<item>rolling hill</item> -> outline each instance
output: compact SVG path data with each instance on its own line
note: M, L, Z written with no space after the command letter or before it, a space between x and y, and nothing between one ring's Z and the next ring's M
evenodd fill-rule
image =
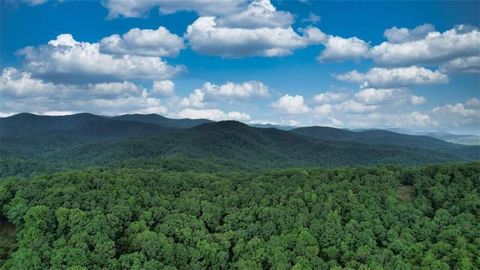
M2 168L12 169L12 163L22 167L36 164L35 169L43 167L42 163L55 164L59 167L74 168L102 165L131 160L145 160L175 156L234 163L253 169L296 166L318 166L328 167L358 165L391 164L415 165L419 164L474 160L479 159L479 147L454 144L426 136L414 136L379 130L356 132L346 130L324 127L299 128L289 131L272 128L257 128L235 121L214 122L202 120L170 119L155 115L127 115L116 117L106 117L89 114L79 114L67 116L41 116L30 114L21 114L0 119L0 149Z
M164 117L157 114L127 114L123 115L117 116L110 118L116 120L139 122L153 124L158 125L163 127L186 128L193 127L201 124L214 122L206 119L173 119Z

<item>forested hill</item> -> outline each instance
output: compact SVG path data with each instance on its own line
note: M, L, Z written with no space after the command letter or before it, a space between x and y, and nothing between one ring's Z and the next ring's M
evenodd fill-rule
M34 172L105 165L131 160L148 160L176 156L213 161L217 163L236 163L240 167L255 169L271 167L312 166L330 167L356 165L394 164L413 165L458 161L479 160L480 147L448 143L428 136L414 136L385 131L374 131L354 132L340 129L316 127L296 129L288 131L271 128L257 128L233 121L212 122L207 120L170 119L157 115L126 115L115 117L106 117L83 113L67 116L41 116L30 114L20 114L0 119L0 176L19 175L27 176Z

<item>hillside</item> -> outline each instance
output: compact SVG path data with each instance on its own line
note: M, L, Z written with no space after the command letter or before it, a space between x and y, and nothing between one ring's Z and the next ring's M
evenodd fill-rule
M257 128L233 121L226 121L206 123L188 128L178 128L187 122L192 124L197 122L170 118L168 126L161 126L161 122L154 119L165 119L154 115L135 115L110 118L88 114L80 114L68 116L40 116L29 114L19 114L11 117L0 119L0 147L2 175L7 176L22 172L26 175L42 168L81 168L87 166L106 165L122 161L180 156L196 159L207 159L223 163L237 163L241 167L256 169L271 167L316 166L330 167L356 165L397 164L414 165L444 162L478 160L479 146L465 146L449 143L426 136L414 136L379 130L359 132L323 127L300 128L288 131L271 128Z
M423 135L408 135L385 130L375 130L353 131L346 130L327 127L305 127L301 128L293 129L292 132L321 140L334 141L355 142L372 145L384 145L405 147L422 149L448 153L452 153L453 152L467 159L478 159L480 156L480 146L469 146L447 142L439 139Z
M128 114L112 117L111 119L117 120L139 122L153 124L158 125L163 127L184 128L188 128L196 126L202 124L207 123L211 123L211 120L203 119L173 119L164 117L157 114Z

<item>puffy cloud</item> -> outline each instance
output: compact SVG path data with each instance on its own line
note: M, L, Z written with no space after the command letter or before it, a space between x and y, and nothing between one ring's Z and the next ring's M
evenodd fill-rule
M404 28L399 28L395 27L385 30L384 35L388 42L393 43L401 43L414 41L419 40L424 38L431 32L435 32L435 27L430 24L424 24L416 27L412 29Z
M480 73L480 55L478 56L474 56L459 58L449 61L445 63L440 66L440 71L446 73Z
M180 118L203 119L208 119L216 121L226 120L247 121L251 119L249 115L241 112L234 111L226 113L221 110L217 109L197 109L187 108L180 111L176 116Z
M112 80L147 79L164 79L169 78L184 70L183 66L171 66L158 57L146 57L126 54L117 56L100 52L100 47L99 43L78 42L69 34L61 34L56 39L50 41L45 45L41 45L37 47L27 47L19 51L20 55L24 56L24 60L25 68L34 75L57 81L69 81L74 80L82 82L86 80L101 80L105 81Z
M158 7L160 12L166 14L172 13L183 10L188 11L193 11L201 15L210 15L231 14L239 11L241 7L245 6L247 0L233 0L229 1L221 0L159 0L137 1L113 0L103 0L102 3L109 11L108 18L125 17L142 17L146 15L148 11L155 7Z
M154 81L152 85L151 94L157 96L169 96L173 95L174 91L175 85L171 80L165 80L161 81Z
M303 19L302 18L302 22L306 22L310 23L315 24L319 23L321 21L321 17L312 12L310 12L308 16L309 17L307 17Z
M320 54L317 58L318 61L339 61L349 59L357 59L362 58L367 56L369 48L369 44L366 42L356 37L346 38L335 36L329 36L323 43L325 48Z
M182 99L180 103L181 106L186 107L192 107L201 108L205 107L204 99L205 95L205 93L200 89L195 89L189 96Z
M467 128L474 128L477 133L480 128L480 100L477 98L472 98L462 103L460 102L453 104L447 104L433 108L432 111L433 115L437 120L439 122L446 126L451 126Z
M413 105L420 105L425 103L426 102L426 98L422 96L411 95L410 98L410 103Z
M246 98L253 96L265 97L269 95L268 87L261 82L257 81L246 81L248 82L238 83L228 82L224 84L220 85L213 84L209 82L205 83L201 89L203 91L208 94L215 96Z
M281 97L275 102L272 104L274 108L287 113L290 114L301 114L306 113L310 111L310 109L305 103L303 96L298 95L292 96L291 96L287 94Z
M474 98L470 99L472 100L469 100L464 104L465 103L448 104L434 108L432 111L437 114L446 114L444 115L452 114L457 115L468 118L476 116L476 118L480 118L480 113L478 105L478 99Z
M415 95L406 89L360 89L359 91L348 96L346 100L333 100L328 103L322 102L314 108L309 116L310 124L334 126L350 128L409 128L428 131L437 130L478 133L480 129L480 101L477 97L471 98L465 101L451 104L446 104L423 111L415 110L413 106L419 105L425 103L426 99L423 97Z
M348 94L344 93L336 92L338 93L332 92L327 92L319 94L313 97L315 102L320 104L327 103L335 103L341 101L342 101L348 98Z
M413 105L419 105L425 103L425 98L421 96L417 96L413 95L408 91L404 89L383 89L367 88L361 90L355 94L355 99L365 104L372 104L379 105L379 104L406 103L407 102Z
M405 35L398 35L402 30L390 30L386 37L396 42L384 42L379 45L373 47L370 51L370 55L376 63L384 65L412 65L430 63L440 63L463 57L474 56L479 56L480 52L480 32L478 28L464 25L460 25L442 33L429 31L428 27L421 26L420 34L415 34L411 31L407 30ZM421 36L428 32L422 39Z
M246 99L250 97L256 96L261 97L267 97L269 94L268 87L261 82L257 81L245 81L247 82L239 83L228 82L222 85L218 85L208 82L207 82L200 88L195 89L192 93L180 100L179 105L184 107L205 108L207 99L220 99L224 98L233 99Z
M33 78L30 73L18 71L14 68L5 68L0 77L0 95L2 98L0 101L0 107L3 114L8 114L21 112L25 111L45 114L73 112L89 112L101 114L130 113L166 113L166 107L162 105L161 100L150 96L144 88L128 81L118 82L77 84L57 84L39 79Z
M416 111L409 113L403 115L404 121L407 121L412 126L418 126L422 127L429 126L436 126L437 124L438 123L434 122L428 114L423 113Z
M435 122L428 114L414 111L415 113L409 112L412 108L412 106L419 105L425 102L425 98L420 96L416 96L406 89L381 89L368 88L361 89L355 93L343 92L327 92L313 97L313 101L320 105L314 106L312 117L315 124L352 128L379 128L402 127L422 127L433 126Z
M323 105L316 106L314 109L315 114L322 116L327 115L333 112L334 107L330 104L321 104Z
M22 0L19 2L22 2L32 6L35 6L43 4L47 2L47 0Z
M175 56L184 48L183 39L176 35L171 33L164 27L159 27L157 30L133 28L121 36L117 34L103 38L100 42L100 52L114 54L118 54L122 55L127 54L145 56L155 56L159 57L168 56Z
M232 14L218 18L218 25L226 27L251 29L264 27L271 28L283 28L288 27L293 24L294 18L290 13L283 11L277 11L275 7L271 4L270 0L254 0L249 4L247 9L241 12Z
M264 27L251 29L249 28L227 27L217 25L216 17L200 17L192 24L188 26L186 36L192 49L202 54L217 55L228 57L263 56L271 57L276 56L282 56L291 54L294 49L305 47L309 45L318 43L326 37L320 30L314 28L308 28L304 30L302 37L298 34L290 27L281 28L281 27L270 28Z
M411 67L391 68L380 68L376 67L371 69L365 73L361 73L357 71L353 71L343 74L333 76L339 80L357 83L365 87L390 87L414 85L419 85L443 83L449 82L447 75L421 67L415 66L409 66Z
M342 112L349 113L363 113L375 111L378 107L374 105L365 104L358 102L354 100L348 100L334 106L336 109Z

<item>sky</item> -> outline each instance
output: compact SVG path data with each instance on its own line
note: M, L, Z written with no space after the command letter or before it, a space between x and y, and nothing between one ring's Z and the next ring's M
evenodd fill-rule
M248 123L305 126L319 125L353 129L376 128L391 128L422 132L436 131L463 134L480 134L480 1L319 1L219 0L83 1L7 0L0 2L0 117L25 112L47 115L60 115L84 112L106 115L134 113L155 113L174 118L206 118L214 120L236 120Z

